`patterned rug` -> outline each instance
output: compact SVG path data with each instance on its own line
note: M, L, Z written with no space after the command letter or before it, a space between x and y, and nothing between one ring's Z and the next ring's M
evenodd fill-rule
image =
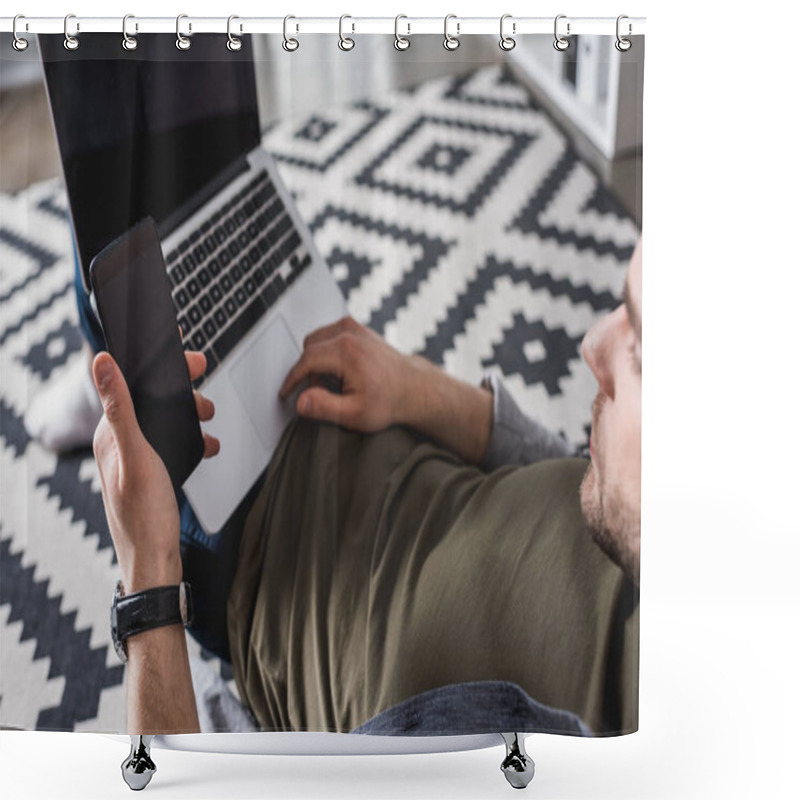
M521 407L577 445L585 445L595 384L579 353L585 330L617 303L637 231L632 221L518 82L498 68L488 66L464 77L428 81L418 88L347 107L326 107L309 117L286 120L268 130L265 140L347 299L351 313L404 351L421 353L466 380L477 382L487 368L498 371ZM0 680L0 723L21 728L117 732L125 727L123 670L110 644L108 608L118 572L103 512L97 471L90 450L57 457L30 440L21 421L31 398L49 381L58 379L72 359L80 358L81 341L72 286L72 258L64 189L59 181L47 181L13 196L0 196ZM230 682L230 666L205 658ZM206 657L189 637L193 657Z

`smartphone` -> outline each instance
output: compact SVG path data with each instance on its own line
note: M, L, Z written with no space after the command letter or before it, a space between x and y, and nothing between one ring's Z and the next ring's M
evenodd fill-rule
M145 437L162 460L177 492L202 459L204 444L170 288L155 222L149 216L104 248L90 263L90 278L108 350L120 367L129 388L139 425Z

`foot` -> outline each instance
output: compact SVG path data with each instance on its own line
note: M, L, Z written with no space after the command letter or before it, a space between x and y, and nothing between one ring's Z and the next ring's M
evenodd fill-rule
M24 417L25 428L30 436L48 449L59 452L91 446L95 430L102 416L102 407L93 384L86 359L76 359L68 368L65 374L56 381L46 386L42 392L35 397Z
M153 736L147 736L131 735L131 749L129 755L121 765L123 779L132 790L139 791L145 788L149 783L157 769L155 764L150 756L150 746Z
M506 745L506 757L501 765L501 769L510 785L517 789L524 789L533 778L535 770L535 764L525 751L524 742L524 737L515 733L503 733L502 736Z

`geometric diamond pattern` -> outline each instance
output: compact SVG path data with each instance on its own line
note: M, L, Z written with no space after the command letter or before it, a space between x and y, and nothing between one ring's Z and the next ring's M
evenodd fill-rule
M473 121L430 116L425 114L416 119L356 177L356 183L394 195L454 210L471 218L489 197L499 181L514 165L534 139L534 135L494 125L480 124ZM437 159L443 155L448 157L439 167Z
M633 222L511 72L490 65L456 77L434 78L410 91L395 92L348 106L333 105L287 118L271 127L263 139L345 296L351 313L403 351L421 353L465 380L478 381L486 368L499 372L519 406L578 446L586 443L595 384L579 355L580 342L587 328L619 303L626 263L639 234ZM108 606L118 573L101 506L99 482L91 451L58 458L29 440L21 421L30 398L81 357L72 282L72 248L65 194L59 181L47 181L12 196L0 195L0 660L0 723L20 727L120 731L124 720L123 674L109 641ZM227 666L212 658L214 669L230 680ZM191 656L202 656L199 646L188 636Z
M417 161L417 166L426 169L443 172L452 177L463 163L469 159L472 151L464 147L459 147L437 143L432 145Z
M561 394L559 379L570 374L569 362L577 358L582 337L572 337L561 327L550 329L543 320L530 321L521 314L517 313L513 315L513 323L505 331L505 335L501 342L493 344L493 356L482 360L482 365L486 368L502 364L506 371L520 375L526 384L541 383L551 396ZM531 360L530 352L537 352L536 360ZM536 343L540 347L530 347Z
M337 123L314 114L294 135L299 139L305 139L315 144L319 144L325 136L326 136L337 127Z

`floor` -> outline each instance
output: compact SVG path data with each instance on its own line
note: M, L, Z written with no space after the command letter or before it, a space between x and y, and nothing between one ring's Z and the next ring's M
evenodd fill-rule
M58 175L61 168L44 85L39 82L28 86L18 86L0 92L0 191L13 193L33 183Z

